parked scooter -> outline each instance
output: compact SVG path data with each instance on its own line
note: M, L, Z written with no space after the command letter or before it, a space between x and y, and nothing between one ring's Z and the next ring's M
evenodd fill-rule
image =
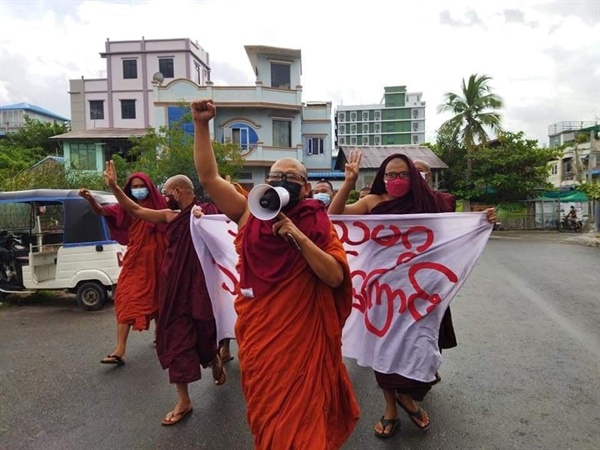
M558 225L558 231L561 232L570 231L579 232L583 232L583 226L582 221L578 220L571 220L565 215Z

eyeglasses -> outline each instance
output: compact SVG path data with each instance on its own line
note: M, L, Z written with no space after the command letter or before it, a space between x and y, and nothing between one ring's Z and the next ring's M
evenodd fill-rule
M267 178L268 181L280 181L284 180L296 183L302 184L306 183L306 178L303 176L295 172L289 172L273 171L268 173Z
M401 171L403 172L386 172L384 175L387 180L393 180L397 178L402 179L409 179L410 177L410 172L406 171Z

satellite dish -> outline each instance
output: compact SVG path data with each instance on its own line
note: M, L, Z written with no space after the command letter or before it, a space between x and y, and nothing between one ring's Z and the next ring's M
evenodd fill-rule
M161 72L157 72L153 74L152 80L159 83L159 84L163 82L164 80L164 76Z

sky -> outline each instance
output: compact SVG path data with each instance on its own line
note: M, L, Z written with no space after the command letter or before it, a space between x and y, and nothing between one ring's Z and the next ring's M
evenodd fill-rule
M0 0L0 105L28 102L70 118L69 79L106 77L105 60L100 57L105 41L175 38L190 38L210 53L212 81L219 85L254 85L255 78L244 49L244 45L261 45L301 49L303 101L331 101L334 105L372 104L381 102L385 86L406 85L409 92L422 92L426 106L426 141L434 142L437 128L451 115L437 113L446 92L459 93L462 81L474 73L490 75L493 91L504 99L503 129L513 132L523 131L528 138L547 144L548 125L563 121L600 121L600 0L539 1L535 0L425 0L413 1L373 0L365 1L343 0L204 0L84 1Z

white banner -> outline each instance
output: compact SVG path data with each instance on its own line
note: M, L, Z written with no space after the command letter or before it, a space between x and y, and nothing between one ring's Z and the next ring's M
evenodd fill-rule
M438 331L445 310L468 276L484 248L493 226L487 222L485 213L445 213L441 214L392 215L331 216L347 254L353 281L353 308L343 332L343 355L355 359L359 365L373 368L381 373L397 373L409 378L426 382L433 381L435 372L442 363L438 347ZM235 266L238 258L233 243L238 227L222 215L207 215L197 219L192 216L191 225L193 241L203 267L217 322L218 338L234 338L235 312L233 306L238 276Z

